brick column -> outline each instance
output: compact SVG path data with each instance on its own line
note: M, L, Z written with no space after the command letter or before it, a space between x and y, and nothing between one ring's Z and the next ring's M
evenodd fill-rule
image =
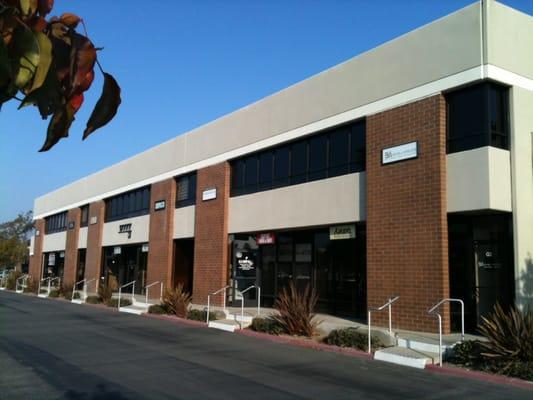
M228 208L230 173L229 163L224 162L197 171L197 198L195 216L194 268L193 277L193 299L196 304L205 304L207 300L207 295L212 292L221 288L227 284L228 252ZM203 190L216 188L216 199L202 201ZM221 305L222 301L220 295L213 299L213 304Z
M447 217L446 208L446 108L444 97L437 95L432 97L377 114L367 118L367 275L368 305L374 307L385 303L390 295L399 294L401 299L393 306L393 327L412 330L435 331L437 325L434 317L426 315L429 307L449 294ZM418 158L381 166L381 152L383 148L402 144L418 140L419 150ZM377 325L387 326L388 316L386 311L374 313L372 319ZM450 328L449 309L444 308L443 328L447 333Z
M89 207L89 220L87 238L86 266L85 269L85 279L89 280L95 278L98 284L101 273L102 251L102 240L105 212L105 202L101 200L90 204ZM93 291L95 287L91 282L88 287L88 291Z
M29 273L33 279L37 281L41 279L43 252L42 254L43 241L45 233L45 219L38 219L34 221L34 227L36 231L39 231L39 235L34 237L34 243L33 256L30 256L29 261Z
M150 221L149 234L149 248L147 268L147 284L157 281L163 282L165 288L169 288L173 287L172 281L173 265L173 244L174 216L176 192L176 183L174 177L163 181L152 184L151 189ZM150 292L150 298L158 298L160 293L159 286L154 286ZM156 211L153 205L160 200L165 200L165 209Z
M79 207L69 210L67 216L67 224L66 243L64 265L64 271L63 280L65 284L74 284L76 277L76 271L78 260L78 244L80 217L81 211ZM73 223L74 225L71 229L70 226Z

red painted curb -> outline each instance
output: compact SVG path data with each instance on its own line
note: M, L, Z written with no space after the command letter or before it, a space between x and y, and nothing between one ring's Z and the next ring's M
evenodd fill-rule
M299 347L307 348L320 351L339 353L344 355L368 359L372 359L371 355L365 352L352 348L342 347L315 342L310 339L305 339L287 336L278 336L265 333L252 331L248 329L242 329L234 332L246 336L255 337L277 343L293 345Z
M207 324L203 322L199 321L186 319L175 316L160 314L141 313L143 314L139 314L144 317L156 319L163 320L180 324L192 326L197 327L207 327Z
M504 384L525 389L533 390L533 382L523 380L518 378L514 378L506 376L493 374L481 371L469 370L463 368L446 366L441 367L436 365L427 365L426 368L430 372L443 374L451 376L461 377L479 380L493 383Z

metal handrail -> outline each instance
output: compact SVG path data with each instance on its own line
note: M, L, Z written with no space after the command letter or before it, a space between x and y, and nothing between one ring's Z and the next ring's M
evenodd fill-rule
M226 308L226 290L231 286L227 285L226 286L214 292L209 294L207 298L207 310L206 323L209 324L210 303L210 297L219 293L223 291L224 292L223 297L223 309L225 312Z
M77 288L76 290L77 286L81 283L83 283L87 280L85 279L83 279L79 281L75 283L74 282L73 289L71 299L72 300L74 300L74 295L77 290ZM85 288L85 284L84 283L84 288Z
M391 305L401 297L398 295L394 295L389 298L387 302L380 307L368 308L368 353L371 354L371 312L376 311L380 311L387 307L388 307L389 323L389 335L392 335L392 318Z
M18 291L18 287L25 288L27 287L27 279L31 276L28 274L24 274L17 278L16 281L16 286L15 291ZM21 284L19 284L19 280L23 280L25 282Z
M260 301L261 289L260 287L255 285L251 285L251 286L240 292L241 296L241 320L240 327L242 330L242 326L244 321L244 298L243 294L253 288L256 288L257 292L257 316L261 315L260 314Z
M149 288L157 284L158 283L160 283L160 301L162 300L163 292L163 282L161 281L157 281L145 286L145 293L146 299L145 303L148 304L148 297Z
M118 310L120 310L120 306L121 294L122 288L124 288L128 286L133 285L132 288L132 304L133 302L135 287L136 280L135 280L119 287L118 304Z
M46 277L48 278L44 278L39 281L38 292L36 293L40 294L41 290L42 284L43 281L47 281L48 279L48 281L52 278L50 277ZM49 293L49 288L48 291Z
M464 341L465 334L464 327L464 304L463 300L459 299L451 298L445 298L440 301L431 308L426 312L431 315L436 315L438 319L439 327L439 366L443 367L442 366L442 318L441 314L435 311L444 303L447 302L457 302L461 304L461 341Z

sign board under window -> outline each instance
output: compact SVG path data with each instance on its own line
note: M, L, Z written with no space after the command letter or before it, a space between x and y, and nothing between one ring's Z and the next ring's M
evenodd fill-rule
M212 189L207 189L203 191L202 196L202 201L204 201L216 199L217 195L217 189L215 188L210 188Z
M50 253L48 259L48 266L55 266L55 260L56 262L55 253Z
M98 220L97 216L92 216L90 219L90 224L92 225L97 223L98 221Z
M164 200L159 200L154 203L154 209L155 211L164 210L166 207L166 201Z
M272 233L262 233L257 235L256 236L256 243L259 245L263 245L274 244L275 242L275 235Z
M121 246L115 246L113 249L113 254L117 255L120 254L121 254Z
M418 157L418 141L407 143L392 147L382 149L382 161L381 159L383 165L406 160L416 158Z
M148 252L149 250L149 244L147 243L143 244L142 245L142 252Z
M349 225L342 225L330 227L330 240L352 239L356 237L356 230L355 225L351 224Z

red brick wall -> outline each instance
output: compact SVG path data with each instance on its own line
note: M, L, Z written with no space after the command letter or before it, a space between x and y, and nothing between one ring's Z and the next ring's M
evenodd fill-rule
M43 240L45 233L45 219L38 219L34 221L34 226L36 231L39 230L39 236L35 236L34 241L34 247L33 256L30 256L29 263L29 273L33 279L38 281L41 277L42 267L42 250Z
M373 307L384 304L390 295L399 294L401 299L393 306L393 327L412 330L433 331L437 328L436 318L427 316L428 308L449 294L447 228L446 207L446 153L445 140L446 136L445 99L438 95L371 116L367 118L367 276L368 306ZM389 147L415 140L419 141L419 158L381 166L381 149ZM382 326L387 326L387 311L373 314L373 321ZM443 320L444 330L449 331L449 313L446 308Z
M74 284L76 277L76 270L78 258L78 242L80 223L80 217L81 211L79 207L77 207L68 211L67 220L66 246L65 250L64 271L63 280L65 284ZM71 222L75 223L73 229L68 228Z
M173 240L175 200L176 192L176 183L174 177L163 181L152 184L151 189L150 221L149 232L149 248L147 268L147 284L157 281L162 281L165 287L172 287L173 257ZM164 210L154 211L154 203L161 200L165 200L166 206ZM159 286L151 289L149 293L151 297L155 298L159 296Z
M95 278L99 281L101 272L102 252L102 240L105 212L105 202L101 200L90 204L89 207L89 220L87 236L87 249L86 258L85 279L89 280ZM92 282L88 286L88 291L93 291L95 287ZM97 221L94 225L92 222L93 217L97 217Z
M227 284L228 252L228 218L227 220L230 176L230 170L229 163L223 162L198 171L197 182L197 196L195 216L195 234L193 288L193 301L198 304L205 304L207 300L207 295L212 292L221 288ZM217 188L217 198L213 200L202 201L202 195L203 191L212 188ZM221 304L222 300L219 295L213 304Z

